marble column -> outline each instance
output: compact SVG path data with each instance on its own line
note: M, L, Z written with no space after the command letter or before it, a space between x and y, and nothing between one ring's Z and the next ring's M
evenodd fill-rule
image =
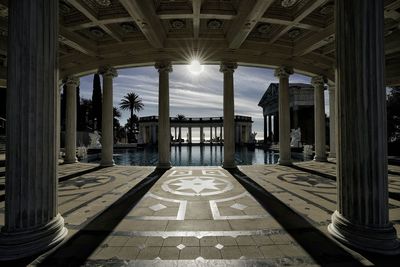
M335 86L333 85L329 85L329 100L330 120L329 118L330 126L330 145L329 158L336 158L336 124L335 119L336 121L335 101Z
M323 76L314 76L311 81L311 83L314 87L314 115L315 119L314 123L315 131L315 155L314 160L316 161L323 162L327 161L326 152L326 146L325 127L326 129L325 120L325 106L324 95L325 85L324 87L325 82Z
M170 137L169 98L169 73L172 72L172 66L170 62L156 62L155 67L159 73L159 126L158 149L159 157L158 168L171 168L170 157ZM181 137L180 130L179 126L179 138Z
M223 101L223 110L224 118L223 122L224 132L224 157L223 168L232 168L236 167L234 158L235 150L235 138L234 133L235 129L234 112L234 82L233 75L234 71L237 67L237 63L232 63L221 63L220 70L224 76L224 86Z
M267 119L268 127L268 137L271 142L273 141L273 137L272 122L272 115L268 115L268 121Z
M289 67L280 67L275 70L275 76L279 78L279 131L279 158L278 165L291 165L292 163L291 157L290 138L290 117L289 80L289 76L293 73L293 69Z
M63 81L66 85L66 93L67 97L66 110L66 114L65 145L65 155L64 164L69 164L78 162L76 155L76 142L77 120L77 104L76 100L77 96L77 88L79 85L79 78L73 76L69 76Z
M389 220L388 203L387 144L386 115L385 66L384 43L384 1L366 0L335 0L336 39L337 76L336 87L337 173L337 209L332 216L332 222L327 228L333 237L342 242L356 248L376 253L387 254L400 254L400 246L395 229Z
M273 134L274 142L279 142L279 115L280 114L276 113L274 115L273 121L274 119L274 130Z
M264 135L264 144L268 143L267 142L268 136L268 124L267 119L268 121L268 115L267 117L264 113L263 117L263 121Z
M58 203L57 190L58 186L57 171L58 166L57 151L57 120L58 50L58 42L59 2L51 0L39 0L35 1L9 1L8 12L8 40L7 113L7 130L6 170L4 224L0 233L0 260L9 260L21 258L37 254L49 249L60 243L65 237L67 233L62 216L58 212Z
M103 78L103 86L102 109L102 131L101 142L102 146L101 161L100 166L106 167L115 165L113 158L113 141L114 143L113 134L113 78L117 77L117 73L116 69L110 66L104 66L99 68L99 74L101 74Z

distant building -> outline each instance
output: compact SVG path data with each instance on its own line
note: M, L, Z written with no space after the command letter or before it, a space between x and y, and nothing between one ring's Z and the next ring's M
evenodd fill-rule
M201 144L210 143L208 144L217 143L222 143L224 139L223 132L223 117L208 117L196 118L186 117L182 119L179 119L175 117L170 117L170 125L171 129L174 129L173 134L170 141L180 143L179 139L186 139L187 143L192 144L192 129L196 128L200 129L200 139L199 143ZM156 144L158 141L158 116L148 116L139 118L139 143L146 144ZM252 132L252 117L244 116L234 116L235 124L235 144L245 144L250 142L250 135ZM180 134L182 128L188 128L188 136L186 138ZM206 141L205 134L207 130L208 139Z
M314 144L314 88L311 84L297 83L289 83L290 105L290 111L291 129L296 129L299 127L301 130L301 142L304 144ZM278 97L279 83L271 83L257 105L263 108L264 124L264 141L279 142L279 135L278 128L279 130Z

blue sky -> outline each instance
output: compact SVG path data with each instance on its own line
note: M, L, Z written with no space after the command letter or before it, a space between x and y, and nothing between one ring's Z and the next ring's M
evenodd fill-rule
M174 65L172 74L170 72L170 116L175 116L178 114L183 114L188 117L222 116L223 112L223 75L219 70L219 65L206 65L204 71L198 75L194 75L190 73L186 65ZM256 106L270 83L279 81L274 75L273 69L239 66L234 73L235 113L237 115L252 116L253 120L253 131L257 132L257 139L263 139L263 124L262 109ZM121 99L129 92L134 92L142 98L144 105L144 109L136 115L143 116L158 115L158 71L152 66L149 67L141 67L118 70L118 77L114 79L114 106L118 107ZM80 97L91 99L92 91L92 83L93 75L89 75L81 78ZM295 74L290 77L290 82L298 82L309 83L311 77ZM124 125L129 115L129 111L122 111L121 125ZM328 107L327 91L326 94L326 111Z

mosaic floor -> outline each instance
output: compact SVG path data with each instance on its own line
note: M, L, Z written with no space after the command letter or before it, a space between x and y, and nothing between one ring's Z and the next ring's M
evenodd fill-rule
M151 167L117 166L109 168L100 168L93 164L60 165L59 208L69 230L69 240L49 255L39 259L33 264L40 266L205 266L349 266L376 265L391 266L391 260L396 262L400 259L385 259L362 255L344 247L330 239L326 229L336 205L335 163L302 162L290 167L271 165L240 166L238 170L229 172L219 167L176 167L164 172L158 173ZM400 166L389 166L390 218L400 234ZM0 204L0 224L3 224L4 200Z

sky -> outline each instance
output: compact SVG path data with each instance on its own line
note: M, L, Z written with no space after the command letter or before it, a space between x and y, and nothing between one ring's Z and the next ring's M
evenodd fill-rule
M175 116L180 113L188 117L196 117L223 116L223 73L219 72L219 65L204 65L204 71L197 75L192 74L188 69L188 65L174 65L172 74L170 72L170 116ZM256 139L263 139L263 119L262 108L257 105L270 83L277 83L278 79L274 75L274 69L239 66L234 73L235 115L251 116L253 120L253 132L257 132ZM158 71L152 66L148 67L140 67L118 70L118 77L114 78L114 89L113 98L114 106L119 107L120 100L129 92L134 92L141 97L144 105L144 109L136 114L140 117L147 116L158 115ZM80 85L80 97L91 99L93 75L89 75L81 78ZM295 74L290 77L290 83L310 83L311 78L303 75ZM124 125L129 116L129 111L121 111L122 115L120 122ZM326 111L328 114L328 94L326 89L325 96ZM194 131L193 135L194 139L198 135Z

